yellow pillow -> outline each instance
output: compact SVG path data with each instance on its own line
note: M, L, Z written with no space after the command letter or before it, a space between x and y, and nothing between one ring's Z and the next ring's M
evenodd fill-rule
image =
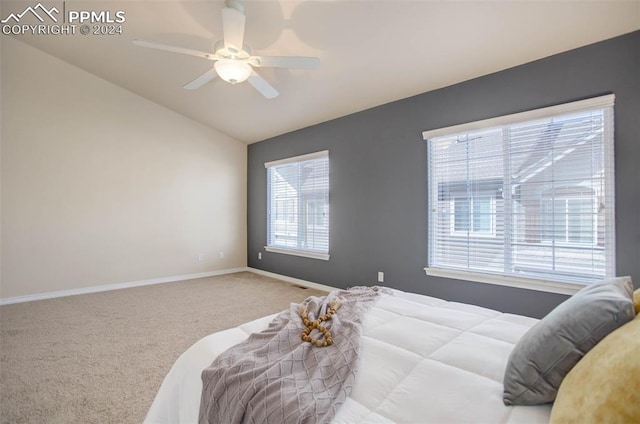
M602 340L578 362L561 383L551 414L551 423L605 423L609 424L620 423L640 423L640 315L637 315L634 319L611 333ZM638 299L640 290L636 290L634 299Z
M636 315L640 314L640 288L633 293L633 297Z

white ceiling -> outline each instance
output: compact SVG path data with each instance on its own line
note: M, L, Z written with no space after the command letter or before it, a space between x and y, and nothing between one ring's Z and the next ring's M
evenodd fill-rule
M245 40L259 55L319 56L323 66L316 70L258 69L259 73L280 92L280 96L270 100L264 98L247 83L233 86L217 78L194 92L182 89L183 85L211 68L212 62L199 58L134 46L131 41L136 38L213 52L213 43L222 38L221 14L224 1L67 1L63 6L77 10L123 10L126 14L122 35L102 36L18 36L21 40L89 72L246 143L250 143L393 101L442 87L640 29L640 1L349 1L281 1L269 0L244 2L247 21ZM23 10L27 1L11 2L2 0L2 16Z

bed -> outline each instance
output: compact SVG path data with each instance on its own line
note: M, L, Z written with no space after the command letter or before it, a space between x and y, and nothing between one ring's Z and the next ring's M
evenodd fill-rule
M333 423L548 423L553 404L506 406L503 399L505 369L516 344L539 320L489 309L396 290L389 290L381 295L364 317L358 373L352 391L333 419ZM197 342L180 356L166 376L145 420L149 424L197 423L202 391L201 373L221 353L248 338L250 334L264 330L273 319L272 315L206 337Z

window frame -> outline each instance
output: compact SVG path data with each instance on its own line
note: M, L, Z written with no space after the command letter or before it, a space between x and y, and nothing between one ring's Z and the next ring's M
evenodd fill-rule
M604 215L606 234L605 272L607 277L615 275L615 218L614 208L615 202L614 163L614 111L615 95L610 94L594 98L508 115L422 132L423 138L427 142L432 138L499 127L556 116L602 108L612 108L610 126L609 130L611 135L610 141L605 141L603 155L605 163L604 168L608 173L604 181L606 195L608 200ZM423 269L427 275L477 282L530 289L548 292L572 295L589 283L576 281L572 282L556 280L551 277L525 277L492 271L486 272L474 270L439 267L432 266L429 259L429 264ZM434 248L432 239L434 230L432 215L437 213L437 207L431 204L434 198L432 192L432 182L429 180L429 209L427 218L429 231L429 255L431 255L430 249ZM599 229L594 222L594 243L597 243ZM475 238L480 237L476 232L470 232L468 237ZM429 178L432 178L431 169L429 169ZM451 199L450 207L453 207L453 199ZM431 165L431 156L427 161ZM575 245L580 243L566 243ZM460 234L466 235L465 231Z
M326 227L327 237L327 248L326 252L312 249L308 249L297 247L291 247L270 243L270 236L272 229L272 221L271 217L273 213L278 214L279 209L278 205L282 205L282 209L296 209L295 202L293 207L290 205L291 199L272 200L272 189L269 176L270 168L274 168L280 166L290 164L296 164L317 159L326 159L327 172L326 176L329 180L329 150L324 150L265 163L267 192L267 210L266 219L267 229L265 251L269 252L322 260L330 260L329 247L329 241L330 231L329 222L330 218L329 211L329 181L327 181L325 206L323 214L326 214L325 223L322 227ZM302 205L296 213L290 215L287 221L295 220L296 215L302 221L301 226L305 228L304 240L307 240L306 228L308 227L308 203L318 201L318 196L301 193L296 193L296 201ZM275 204L275 210L271 209ZM285 207L284 202L287 203Z
M560 244L568 246L597 246L598 234L597 217L594 215L591 220L590 240L587 242L571 240L571 231L569 227L570 201L582 201L589 200L593 209L597 209L595 194L590 197L575 195L560 195L556 197L545 198L544 192L542 195L542 210L544 211L547 207L547 202L553 202L562 201L564 205L565 211L563 216L564 238L558 240L555 236L555 227L552 231L551 237L546 237L545 232L541 233L541 243L556 244ZM551 208L555 208L554 204Z
M467 198L460 196L454 196L449 200L450 204L450 210L454 211L450 215L450 226L449 235L456 237L476 237L480 238L485 237L496 237L496 201L495 196L487 195L482 195L474 196ZM489 231L480 231L475 229L475 216L474 216L476 200L480 198L488 198L490 211L489 220ZM456 218L457 216L455 207L458 200L469 200L469 206L467 230L456 230Z

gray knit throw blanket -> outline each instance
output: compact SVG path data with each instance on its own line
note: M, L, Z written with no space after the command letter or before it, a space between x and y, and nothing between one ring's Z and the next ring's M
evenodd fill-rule
M253 334L246 340L222 353L202 374L203 386L199 416L199 424L270 423L274 424L295 423L328 423L348 397L353 386L357 370L363 316L379 297L382 289L377 287L356 287L348 290L336 290L324 297L310 297L301 304L292 304L289 309L277 315L266 330ZM332 344L325 347L318 347L301 339L301 333L306 329L299 312L306 310L308 319L312 321L324 315L339 304L335 315L321 323L331 332ZM316 339L324 339L322 332L315 329L309 334Z

